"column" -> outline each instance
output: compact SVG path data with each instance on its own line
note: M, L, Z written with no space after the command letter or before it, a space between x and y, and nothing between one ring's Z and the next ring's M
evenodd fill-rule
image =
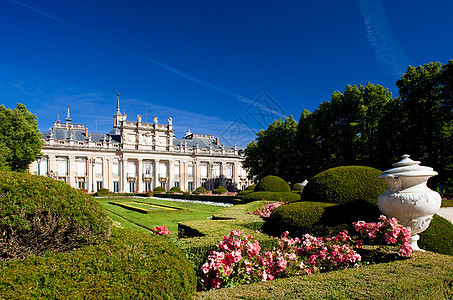
M137 192L142 192L144 191L143 182L143 165L143 161L140 157L138 160L138 164L137 168L138 182Z
M121 176L122 188L122 192L125 193L128 191L127 182L127 158L123 158L122 161Z
M154 174L154 188L158 187L159 185L160 187L159 174L159 159L155 159L154 164L154 169L155 167Z
M78 188L77 187L75 177L75 173L76 169L75 164L75 157L72 155L68 157L68 184L72 187Z
M173 174L174 162L173 160L169 160L168 163L168 180L167 185L168 183L167 190L174 186L174 176Z

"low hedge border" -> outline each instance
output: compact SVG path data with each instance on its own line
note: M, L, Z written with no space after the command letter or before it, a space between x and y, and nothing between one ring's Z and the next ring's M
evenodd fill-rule
M300 195L295 193L289 192L254 192L249 194L245 195L243 199L246 201L254 201L261 200L274 201L293 202L300 201L301 197Z
M183 199L188 200L207 201L214 202L229 203L233 203L235 199L242 197L240 196L225 196L205 195L185 194L186 195L176 194L155 194L154 197L166 198Z

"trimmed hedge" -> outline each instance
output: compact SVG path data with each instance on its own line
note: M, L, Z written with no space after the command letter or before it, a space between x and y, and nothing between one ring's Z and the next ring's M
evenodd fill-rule
M254 191L254 190L256 186L256 184L253 184L247 187L246 188L245 190L249 190Z
M13 172L0 172L0 259L17 258L23 258L30 255L40 255L47 251L61 252L70 251L83 245L94 244L109 238L111 221L98 203L92 196L71 187L66 183L46 177Z
M94 246L88 246L72 252L56 254L49 253L42 257L30 257L24 260L0 262L0 268L2 272L0 279L0 292L1 298L8 299L157 299L189 299L195 294L196 286L196 278L192 266L186 258L184 253L164 237L145 234L132 230L127 230L114 228L110 241Z
M217 202L228 203L233 203L236 199L242 197L240 196L233 196L209 195L187 194L183 195L175 194L156 194L153 196L161 198L168 198L181 199L203 201Z
M267 192L290 192L290 188L288 184L288 183L278 176L268 175L259 181L254 190L256 192L264 191Z
M444 218L438 215L434 215L433 219L428 228L424 232L420 233L420 239L418 242L419 247L422 249L453 256L453 224Z
M301 196L298 194L290 192L254 192L249 194L245 195L243 199L246 201L256 201L261 200L274 201L278 201L291 202L300 201Z
M332 168L320 173L309 180L302 193L302 199L305 201L315 201L342 204L351 201L360 200L364 200L373 204L377 204L377 197L386 189L386 185L384 181L377 178L381 173L378 169L362 166L344 166L340 167Z

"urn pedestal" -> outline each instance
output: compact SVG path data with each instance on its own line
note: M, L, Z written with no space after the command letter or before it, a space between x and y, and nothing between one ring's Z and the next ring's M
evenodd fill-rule
M412 234L410 241L413 250L423 250L419 248L417 242L420 238L418 234L427 229L435 213L440 209L441 203L441 196L436 192L428 188L426 184L429 178L438 174L432 168L424 166L419 166L420 162L411 160L408 155L403 155L402 160L394 164L394 168L384 171L378 178L384 179L387 184L388 188L379 196L377 201L379 210L388 217L396 217L401 225L411 228Z

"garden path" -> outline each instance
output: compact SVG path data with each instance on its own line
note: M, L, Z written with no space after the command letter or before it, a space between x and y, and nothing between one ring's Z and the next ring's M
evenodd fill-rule
M439 215L453 223L453 207L443 207L436 213Z

